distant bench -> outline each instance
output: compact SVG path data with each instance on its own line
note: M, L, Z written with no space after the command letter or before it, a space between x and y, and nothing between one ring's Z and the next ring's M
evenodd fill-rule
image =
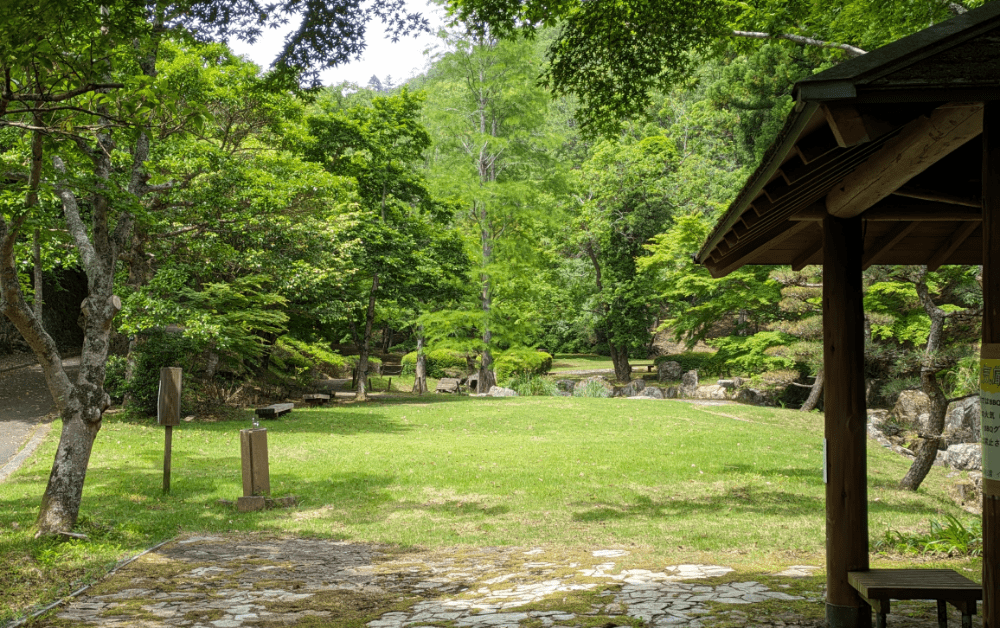
M294 403L277 403L269 406L258 408L255 411L256 415L262 418L276 418L291 411L294 407Z
M886 616L890 611L890 600L936 600L938 607L938 621L940 628L947 628L947 603L953 604L962 614L962 628L972 628L972 618L976 613L976 602L982 600L982 587L954 571L947 569L872 569L874 570L848 572L848 582L872 608L876 614L876 628L886 628Z
M322 393L303 394L303 401L310 405L323 405L331 399L331 394Z
M387 364L383 364L381 368L381 375L402 375L402 365Z

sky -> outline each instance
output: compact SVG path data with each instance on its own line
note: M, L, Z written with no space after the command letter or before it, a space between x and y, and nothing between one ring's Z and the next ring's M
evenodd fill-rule
M366 50L360 60L326 70L321 73L322 82L327 86L348 80L365 86L373 74L383 81L390 75L395 85L414 75L421 73L430 59L424 54L425 49L439 45L439 39L434 35L425 33L415 37L400 38L396 43L392 43L382 28L381 22L375 21L368 24L366 36ZM266 30L263 36L253 45L238 41L230 41L230 46L236 53L247 57L262 67L267 68L276 56L287 33L291 31L294 25L290 25L284 30ZM407 0L407 10L422 13L430 22L432 31L443 25L443 10L434 4L425 5L423 0Z

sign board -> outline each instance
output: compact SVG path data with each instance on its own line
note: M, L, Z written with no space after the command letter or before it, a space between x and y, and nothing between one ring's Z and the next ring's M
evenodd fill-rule
M981 438L982 448L982 465L984 484L984 494L1000 495L1000 344L983 344L981 352L980 369Z
M168 426L176 426L180 424L180 409L182 377L182 369L175 367L163 367L160 372L160 380L158 394L157 412L159 425Z

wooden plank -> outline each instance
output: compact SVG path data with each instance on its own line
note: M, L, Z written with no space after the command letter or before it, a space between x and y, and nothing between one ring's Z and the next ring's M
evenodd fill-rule
M937 202L945 204L979 209L983 205L980 198L961 197L931 190L924 190L916 188L903 187L896 190L893 194L902 197Z
M290 412L294 407L294 403L280 403L256 409L255 413L262 418L274 418Z
M977 601L982 599L983 591L982 586L950 569L876 569L867 571L849 572L849 581L864 597L902 600L925 599L943 599L947 601Z
M908 181L982 132L982 104L964 106L941 106L928 117L922 116L906 125L898 135L890 140L862 166L849 175L826 196L826 203L828 212L839 217L856 216L904 185Z
M240 430L241 459L241 473L243 492L243 497L248 497L253 496L253 480L251 451L250 430Z
M815 255L822 250L823 243L822 236L801 251L792 262L791 266L793 271L799 271L808 265Z
M270 495L269 474L269 465L267 439L267 429L251 429L250 433L252 477L252 495Z
M872 245L866 249L862 258L862 269L866 270L871 266L877 263L882 257L911 232L916 228L918 222L902 222L894 225L889 232L877 239Z
M982 330L982 345L1000 343L1000 103L994 101L985 103L983 127L982 188L983 212L983 229L982 248L983 278L982 287L984 304ZM983 628L1000 628L1000 498L993 489L997 488L997 480L989 480L984 477L984 488L982 524L983 552Z
M981 224L977 222L966 222L959 227L949 238L943 246L936 250L927 264L928 270L935 271L948 260L951 256L971 235Z
M784 222L750 241L736 252L720 259L718 263L706 265L713 277L721 277L748 263L765 253L767 248L779 242L792 237L811 226L809 222L800 222L796 223Z
M321 393L313 393L309 394L303 394L303 401L308 404L313 405L323 405L330 400L330 395Z
M158 425L175 426L180 425L180 411L182 376L182 369L177 367L165 367L160 369L160 376L157 401L157 407Z
M846 104L824 103L821 107L831 131L839 147L848 148L870 140L869 136L862 116L854 106Z
M823 255L824 275L823 288L825 431L827 607L827 623L832 628L856 626L871 613L847 578L850 571L867 571L869 566L867 493L865 384L864 379L864 317L862 303L862 220L856 217L846 219L830 216L823 221Z

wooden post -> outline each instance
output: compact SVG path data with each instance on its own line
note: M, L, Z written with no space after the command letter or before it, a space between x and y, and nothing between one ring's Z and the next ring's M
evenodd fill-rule
M826 479L826 497L827 625L831 628L871 627L871 609L848 582L848 572L869 570L867 499L866 426L867 421L864 374L864 319L862 299L862 266L863 240L861 219L826 216L823 222L823 322L824 330L825 420L824 475Z
M263 428L240 430L243 491L244 497L252 497L270 495L267 438L267 430Z
M1000 102L985 102L982 141L983 149L982 182L983 228L983 293L984 305L982 331L982 358L999 357L989 355L1000 342ZM998 424L996 416L989 422L984 406L982 419L983 461L983 572L982 576L983 594L983 628L1000 628L1000 598L997 593L1000 583L1000 483L1000 463L986 442L988 424L992 421L992 428ZM997 433L990 433L990 437L995 439Z
M175 367L163 367L160 372L157 407L159 424L165 426L165 440L163 474L163 493L169 493L170 489L171 462L172 452L172 427L180 424L180 414L182 379L182 369Z

